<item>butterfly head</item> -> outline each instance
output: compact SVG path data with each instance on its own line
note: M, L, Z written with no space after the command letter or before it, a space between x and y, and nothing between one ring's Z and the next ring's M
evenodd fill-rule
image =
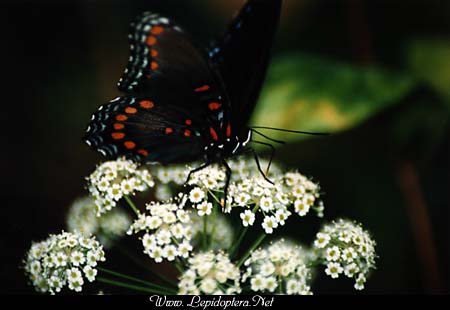
M227 158L237 155L241 154L248 144L252 138L252 134L251 130L247 129L239 135L231 136L224 139L212 140L205 148L206 158L208 162L219 162Z

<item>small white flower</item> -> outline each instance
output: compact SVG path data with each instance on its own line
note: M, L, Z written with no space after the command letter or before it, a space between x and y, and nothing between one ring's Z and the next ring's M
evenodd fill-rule
M185 241L179 245L178 252L179 253L181 257L187 258L189 255L190 251L192 251L193 247L186 241Z
M211 294L215 290L217 286L217 282L210 278L205 278L207 279L202 280L200 287L200 288L203 292L207 294Z
M303 200L296 200L294 203L295 212L298 213L299 216L304 216L309 212L310 206L306 204L305 204Z
M270 292L274 292L278 285L277 283L277 279L273 276L269 277L265 280L265 285L266 289Z
M189 198L190 202L195 204L201 202L205 197L205 193L198 187L196 187L192 189L189 194Z
M300 290L300 286L298 281L294 279L291 279L287 281L286 286L286 292L289 296L290 295L298 294Z
M323 248L328 244L330 240L330 236L328 234L322 233L318 233L314 242L314 246L321 249L322 248Z
M177 220L177 219L176 215L172 212L165 212L165 213L162 218L164 223L168 224L172 224L176 222Z
M327 249L326 252L326 259L329 261L337 261L340 257L340 251L338 247L337 246L333 246L333 247Z
M145 222L147 227L152 230L154 230L160 227L160 226L163 222L161 218L158 216L149 216L145 218Z
M210 215L212 210L212 203L205 201L203 201L203 202L197 205L198 213L199 216Z
M261 274L265 277L272 275L275 271L275 267L273 263L269 261L260 266L261 272Z
M264 212L268 212L272 210L273 208L273 202L271 198L265 196L261 198L260 203L260 207Z
M350 278L355 277L353 276L359 272L359 267L354 263L348 264L350 265L345 266L344 271L345 275Z
M169 230L165 229L160 229L156 235L156 239L158 244L160 245L169 244L171 241L171 233Z
M266 234L270 234L273 233L273 229L278 227L278 224L275 217L273 216L266 216L264 219L262 226Z
M78 267L79 266L85 262L85 257L82 252L77 251L73 251L71 255L71 262L73 265Z
M240 219L241 217L242 221L244 227L251 226L252 226L255 220L255 214L249 210L245 210L244 212L240 214Z
M343 250L342 255L343 260L347 262L352 262L357 256L356 252L355 251L352 247L348 247Z
M173 245L168 245L164 247L163 251L163 255L168 261L172 261L178 256L178 252L176 247Z
M240 192L235 198L235 202L240 206L245 207L250 200L251 198L251 196L244 192Z
M342 273L343 269L339 263L331 262L329 263L328 264L326 270L325 268L325 273L333 278L338 278L340 273Z
M89 282L93 282L95 279L97 274L97 270L92 268L91 266L87 265L83 268L83 271L85 275Z
M256 275L256 276L252 278L250 282L252 291L258 292L256 291L262 291L266 289L266 279L261 275Z
M284 209L280 209L276 211L275 216L277 221L281 226L285 225L285 222L291 213L288 211Z

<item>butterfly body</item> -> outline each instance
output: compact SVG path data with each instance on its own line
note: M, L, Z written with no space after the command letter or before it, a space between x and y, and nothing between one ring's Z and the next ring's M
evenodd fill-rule
M216 162L224 163L227 158L245 152L252 137L252 133L247 124L258 98L266 72L270 50L280 14L281 0L249 0L221 39L208 51L198 47L184 30L169 19L147 12L138 17L131 27L129 38L131 55L127 67L117 86L123 95L100 107L93 115L84 139L87 144L109 158L125 156L141 162L182 163L202 160L207 164Z

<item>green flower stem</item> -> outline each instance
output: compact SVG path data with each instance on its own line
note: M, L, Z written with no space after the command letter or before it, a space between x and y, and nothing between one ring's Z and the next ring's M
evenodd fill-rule
M145 263L128 252L128 250L123 247L119 244L115 244L120 253L129 259L134 263L139 266L145 269L155 276L159 278L161 280L172 286L176 286L176 283L170 279L156 271L151 268Z
M246 227L241 230L241 231L240 235L237 240L234 244L230 251L230 257L232 257L237 253L234 253L238 250L239 246L248 230L249 226ZM252 213L256 214L257 210L259 209L259 205L257 205L252 209Z
M241 232L237 240L233 245L230 250L230 257L232 257L237 253L235 253L237 250L239 246L247 232L249 227L247 226L248 227L243 227L241 228Z
M237 264L237 267L241 267L241 266L250 255L262 242L265 238L266 236L263 232L253 244L247 252L239 261Z
M203 217L203 226L202 243L202 247L203 251L206 251L207 247L207 217L205 214Z
M152 289L155 289L165 291L169 293L176 294L176 291L170 288L169 288L162 286L143 280L130 276L114 271L104 268L98 267L99 270L105 273L118 277L128 280L130 280L147 286Z
M175 260L174 263L174 264L178 271L182 274L184 271L181 265L179 260Z
M125 195L124 197L126 201L131 208L133 210L137 217L139 217L140 213L136 206L133 202L128 195Z
M119 287L126 288L132 290L137 291L154 294L168 294L168 292L148 288L127 283L102 277L98 277L97 280L99 282Z
M208 192L214 199L219 205L220 206L221 206L221 202L214 193L210 190L208 190Z
M208 247L209 251L212 247L212 244L214 239L214 235L216 230L217 224L216 220L217 216L217 212L218 212L217 208L221 208L219 206L219 204L214 204L212 211L212 218L211 222L213 226L210 236L208 244Z

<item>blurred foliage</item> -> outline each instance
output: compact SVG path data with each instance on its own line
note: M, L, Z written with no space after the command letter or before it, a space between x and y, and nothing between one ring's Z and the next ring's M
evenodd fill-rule
M448 106L450 109L450 40L437 39L416 40L411 43L408 48L407 57L408 65L412 73L418 77L428 82L437 92L446 97Z
M252 123L258 125L297 130L333 133L351 128L360 124L373 115L399 102L416 84L416 80L408 76L374 67L358 67L323 59L311 55L295 53L273 60L263 92L255 111ZM271 137L278 138L288 141L306 136L292 135L275 132L271 132Z

